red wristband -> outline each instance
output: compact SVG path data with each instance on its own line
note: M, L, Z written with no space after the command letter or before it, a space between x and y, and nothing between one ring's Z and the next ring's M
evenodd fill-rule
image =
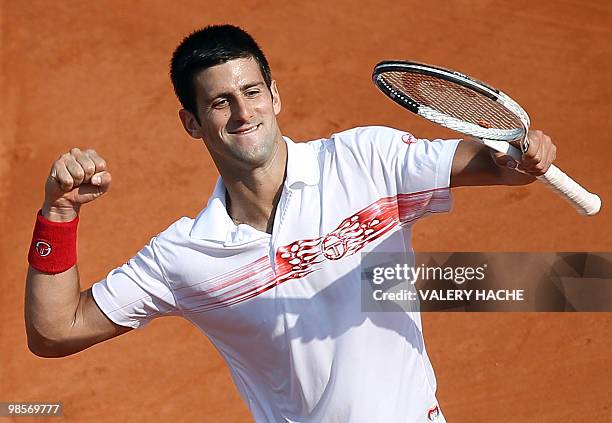
M39 211L33 233L33 237L28 256L28 261L33 268L44 273L55 274L63 272L69 269L75 265L77 260L77 227L79 220L78 216L73 220L69 222L56 222L50 221L43 217L42 212Z

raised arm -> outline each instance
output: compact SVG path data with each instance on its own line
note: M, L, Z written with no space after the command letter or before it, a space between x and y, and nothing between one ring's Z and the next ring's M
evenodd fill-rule
M89 289L81 292L79 275L76 263L76 226L81 205L96 199L108 191L111 183L111 174L107 171L106 162L93 150L81 150L74 148L54 162L45 185L45 198L41 213L38 217L29 256L30 265L27 276L25 300L25 321L29 348L35 354L42 357L61 357L75 353L95 344L127 332L130 328L117 325L108 319L97 306Z
M453 161L451 173L451 187L466 186L507 185L524 185L533 182L536 176L544 174L556 157L556 148L549 137L540 131L529 131L528 136L530 143L527 153L523 155L521 163L516 163L512 156L506 156L491 150L478 142L470 140L466 140L459 143ZM524 172L515 171L516 167Z

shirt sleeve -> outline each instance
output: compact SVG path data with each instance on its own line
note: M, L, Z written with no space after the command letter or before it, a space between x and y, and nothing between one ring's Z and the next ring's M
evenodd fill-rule
M426 191L449 188L453 158L460 139L438 139L434 140L420 139L405 131L380 126L359 127L341 134L342 145L338 146L344 150L339 154L346 156L349 151L343 149L348 148L355 161L355 166L367 171L367 173L378 186L381 194L391 195L416 193Z
M407 132L388 128L380 129L377 142L381 159L385 162L385 168L393 172L396 180L398 193L412 193L449 188L453 158L460 139L440 139L430 140L417 138Z
M381 158L389 172L395 172L390 178L394 177L396 182L399 218L404 223L412 222L431 213L442 213L450 211L452 206L452 197L450 189L450 181L453 158L460 139L454 139L445 140L439 139L433 140L419 139L406 132L394 130L383 131L387 140L379 145L386 145L386 150L381 151Z
M397 200L400 220L406 224L430 213L448 212L451 208L452 200L450 189L451 170L454 155L460 139L436 140L419 139L405 131L379 126L369 126L356 128L340 134L335 139L340 142L335 143L337 160L343 160L353 168L360 169L365 178L363 188L373 198L392 198Z
M140 251L125 264L113 270L102 280L92 285L92 294L97 304L110 320L119 325L128 327L137 328L143 327L152 320L157 317L180 314L173 292L159 263L156 253L156 238L153 238L150 243Z

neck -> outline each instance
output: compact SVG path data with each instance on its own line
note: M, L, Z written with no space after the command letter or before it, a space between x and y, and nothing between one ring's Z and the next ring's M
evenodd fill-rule
M279 201L286 173L287 157L287 144L283 141L278 143L271 159L265 166L239 172L220 172L226 189L226 206L229 214L235 224L247 224L258 230L271 233L273 226L276 208Z

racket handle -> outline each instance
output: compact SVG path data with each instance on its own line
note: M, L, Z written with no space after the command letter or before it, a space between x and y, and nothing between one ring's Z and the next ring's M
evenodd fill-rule
M547 185L560 196L566 200L575 207L578 212L583 215L592 216L599 212L601 205L601 200L599 196L588 191L560 169L554 165L551 165L545 174L537 178ZM491 148L502 153L510 155L520 162L522 155L521 151L507 142L482 139L482 143Z
M590 216L597 214L601 206L601 200L599 196L588 191L580 185L555 165L551 165L544 175L538 177L538 179L548 185L554 191L563 198L570 202L580 214Z

